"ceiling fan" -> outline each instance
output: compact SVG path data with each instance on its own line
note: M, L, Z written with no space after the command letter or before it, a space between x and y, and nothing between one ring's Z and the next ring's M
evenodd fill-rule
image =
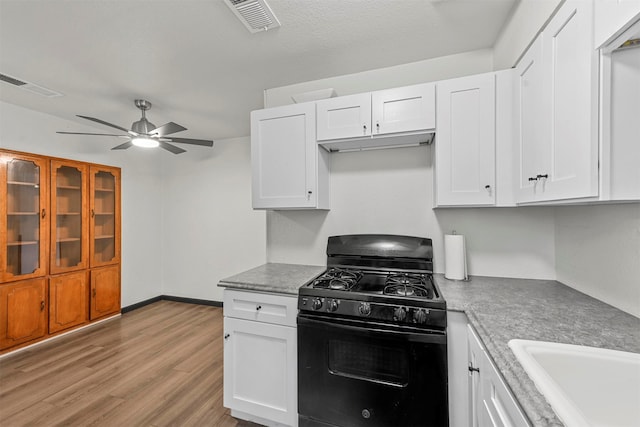
M95 118L81 115L76 115L78 117L108 126L125 132L127 134L84 133L80 132L69 132L59 131L56 133L63 134L105 136L111 136L124 137L130 140L111 149L116 150L127 149L133 145L146 148L160 147L175 154L179 154L187 151L169 143L178 143L212 147L214 141L208 140L174 137L166 137L169 135L186 130L186 128L173 122L157 127L146 119L145 112L150 109L152 105L149 101L138 99L134 101L136 107L141 110L142 116L140 120L133 122L130 130L120 126Z

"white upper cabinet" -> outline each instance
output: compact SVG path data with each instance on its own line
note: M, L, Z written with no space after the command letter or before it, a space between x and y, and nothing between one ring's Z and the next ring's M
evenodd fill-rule
M435 128L435 84L428 83L362 94L346 96L317 101L317 142L330 151L365 149L379 147L387 147L425 142L430 138L424 136Z
M520 203L595 197L598 193L598 64L596 51L592 48L593 30L593 3L584 1L567 1L552 19L547 27L531 46L517 66L518 79L516 93L516 106L519 110L516 166L518 170L517 199Z
M317 102L317 137L318 141L371 136L371 95L368 93L332 98Z
M485 205L494 205L496 200L495 193L495 136L496 110L495 87L495 73L484 74L437 82L437 138L435 143L436 199L436 206Z
M435 84L422 84L380 91L372 92L372 115L373 135L388 135L394 133L422 131L435 128Z
M254 209L329 209L329 154L317 147L315 127L315 103L304 103L254 111L251 114L252 201Z
M516 67L516 107L519 113L516 117L517 138L516 161L517 178L516 183L516 196L518 201L529 201L534 200L536 187L534 186L539 169L546 169L545 142L546 136L543 131L548 128L544 92L544 80L542 58L542 37L539 36L522 58Z
M594 17L595 29L595 33L593 47L597 49L601 47L607 42L622 32L627 26L640 18L640 0L595 0L595 13Z
M602 72L602 130L601 151L602 155L601 168L601 200L609 201L614 200L623 201L640 200L640 122L639 118L640 106L640 47L617 50L608 54L603 54L601 58ZM638 26L633 32L640 31L640 22Z

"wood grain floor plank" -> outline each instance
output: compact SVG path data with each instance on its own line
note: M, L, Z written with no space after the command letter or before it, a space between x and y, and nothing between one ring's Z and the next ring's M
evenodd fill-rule
M257 425L231 417L229 410L223 407L223 316L221 308L166 301L160 301L125 314L120 317L0 359L0 423L1 427L46 426L206 426L246 427Z

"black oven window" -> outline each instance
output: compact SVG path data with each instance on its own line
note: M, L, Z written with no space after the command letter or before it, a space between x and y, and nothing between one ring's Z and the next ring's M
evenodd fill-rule
M337 340L329 340L328 345L328 363L329 371L335 375L356 378L403 387L408 384L408 357L405 349L377 345L368 343Z

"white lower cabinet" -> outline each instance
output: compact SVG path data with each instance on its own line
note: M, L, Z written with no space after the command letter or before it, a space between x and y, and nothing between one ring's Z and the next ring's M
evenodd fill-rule
M500 374L485 351L482 343L470 325L468 326L469 364L467 369L470 375L469 386L470 405L472 409L472 425L483 427L509 427L530 426L510 391L502 379Z
M294 315L292 325L291 316L285 315L280 317L277 313L286 311L295 306L296 297L278 296L249 292L225 291L224 344L224 406L231 409L232 416L270 426L298 426L297 405L297 334ZM263 310L271 310L272 314L266 314L267 321L246 320L246 315L242 313L241 318L228 316L239 312L244 313L250 304L257 318L261 318ZM232 307L239 302L241 307Z
M448 312L448 332L449 398L450 427L526 427L530 425L526 417L485 350L484 345L468 322L464 313Z

